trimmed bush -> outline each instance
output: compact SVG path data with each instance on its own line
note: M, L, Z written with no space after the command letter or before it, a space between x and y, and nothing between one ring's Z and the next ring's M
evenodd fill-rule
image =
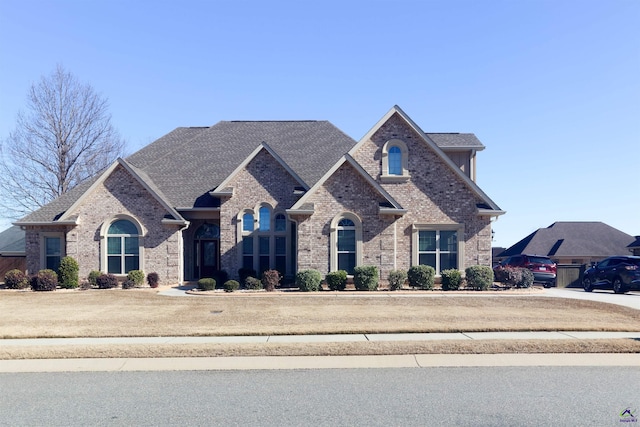
M238 282L234 280L229 280L225 282L223 286L225 292L233 292L239 289L239 282Z
M122 284L122 288L125 289L131 289L136 287L137 286L136 282L130 279L126 279Z
M110 289L118 287L118 281L115 275L111 274L103 273L96 279L97 287L100 289Z
M441 272L441 282L442 290L446 291L453 290L458 290L461 284L462 280L462 276L460 271L456 269L448 269Z
M279 283L282 278L281 274L276 270L267 270L262 273L262 278L261 282L265 290L270 292L275 290Z
M302 270L297 273L295 278L295 282L300 291L304 292L308 292L319 291L321 286L322 276L320 272L311 268L306 270Z
M58 278L59 283L62 288L71 289L77 288L79 285L79 267L78 263L74 258L69 256L64 256L61 260L58 270Z
M239 282L243 284L245 283L247 278L251 277L255 278L257 277L257 273L254 269L244 268L240 268L238 271L239 278Z
M532 272L526 268L505 266L495 270L495 280L502 283L502 284L510 287L523 288L530 288L533 284L534 277Z
M343 291L346 289L347 279L347 272L344 270L339 270L337 271L331 272L326 275L325 280L330 290L335 291Z
M403 270L391 270L388 275L389 289L393 291L402 289L407 278L407 272Z
M486 290L492 285L494 277L493 271L489 266L474 265L476 266L471 266L465 269L466 278L467 286L475 290Z
M91 288L92 287L96 287L97 285L97 278L102 275L101 271L94 270L89 273L87 280Z
M204 291L210 291L215 290L216 284L216 280L212 278L202 278L198 280L197 284L198 288Z
M127 279L133 282L135 286L140 286L144 283L145 277L144 272L140 270L130 270L127 275ZM123 286L124 288L124 283Z
M24 289L30 286L29 279L24 272L18 269L14 269L9 271L5 274L4 279L5 286L9 289Z
M250 276L245 279L244 285L246 289L253 290L259 290L263 289L263 285L260 279L255 278Z
M33 291L55 291L58 284L58 279L57 274L55 271L48 269L44 269L39 271L37 275L36 275L31 278L31 287Z
M407 275L408 277L409 285L414 288L419 288L424 290L428 290L432 289L434 284L435 278L435 270L433 267L425 265L417 265L409 268Z
M517 283L516 282L516 287L521 288L529 288L533 285L534 281L534 277L533 272L526 268L523 268L521 280Z
M147 281L148 285L152 288L157 288L159 285L159 276L156 272L152 272L147 275Z
M377 290L379 281L379 277L378 268L375 266L359 266L354 268L354 285L356 290L367 291L372 291Z

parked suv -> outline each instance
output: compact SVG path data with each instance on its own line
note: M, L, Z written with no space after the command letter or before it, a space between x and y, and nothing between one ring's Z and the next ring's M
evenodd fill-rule
M591 292L594 288L611 289L616 293L620 294L632 289L640 289L640 256L613 256L603 260L585 271L583 275L583 287L586 292Z
M550 258L543 256L521 254L508 257L497 265L494 270L507 266L512 267L527 268L532 271L534 278L534 283L541 283L546 287L551 287L556 285L556 274L557 270L556 265Z

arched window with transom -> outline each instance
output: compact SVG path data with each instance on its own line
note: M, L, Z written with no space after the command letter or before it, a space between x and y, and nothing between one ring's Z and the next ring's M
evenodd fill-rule
M118 218L109 223L105 231L103 226L103 235L105 238L105 243L103 251L103 259L106 266L106 272L117 275L126 275L129 271L142 269L141 264L141 230L137 224L131 219L127 218Z
M247 210L239 215L239 245L241 249L241 264L243 268L253 270L259 275L263 272L270 269L278 270L283 276L291 272L290 257L289 221L285 213L274 211L268 204L261 204L255 211L257 215L257 221L254 220L253 210Z
M337 216L332 220L331 229L331 252L331 271L344 270L350 275L353 274L355 267L361 265L362 261L362 224L358 216L352 213L346 212Z

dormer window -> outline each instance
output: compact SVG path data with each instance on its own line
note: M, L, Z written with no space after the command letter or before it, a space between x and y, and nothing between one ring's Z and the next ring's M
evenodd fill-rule
M381 178L382 182L393 182L404 181L409 178L408 165L408 150L406 145L402 140L396 139L392 139L385 143L382 150L382 169Z

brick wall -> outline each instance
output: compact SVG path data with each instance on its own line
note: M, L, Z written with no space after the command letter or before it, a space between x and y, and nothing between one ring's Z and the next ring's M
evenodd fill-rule
M233 178L229 184L234 190L234 194L231 198L222 200L220 215L220 232L221 236L220 243L221 265L231 277L237 278L237 272L240 267L239 260L239 248L237 242L238 237L236 227L238 214L245 209L256 209L260 203L267 203L273 208L274 213L279 211L283 212L294 204L297 198L294 194L294 187L301 185L265 150L261 150L248 164L245 169L241 171Z

